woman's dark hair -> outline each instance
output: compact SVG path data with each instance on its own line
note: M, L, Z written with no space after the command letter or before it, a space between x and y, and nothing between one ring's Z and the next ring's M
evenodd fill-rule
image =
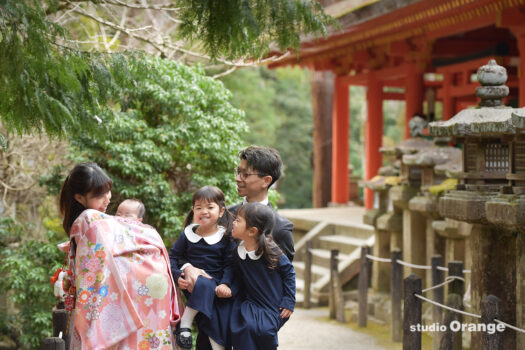
M282 251L273 240L272 233L275 223L275 215L272 209L266 205L255 202L243 204L238 210L237 215L241 215L246 220L246 229L255 228L258 230L259 235L257 239L258 247L256 251L257 255L262 254L269 263L268 267L271 269L275 269L278 264L280 256L283 255Z
M227 210L226 206L224 193L217 187L213 186L204 186L198 190L193 194L192 201L192 208L187 215L184 223L184 227L185 227L193 223L193 207L197 201L206 201L210 203L216 203L219 207L219 211L225 208L225 211L221 218L220 217L217 224L223 226L226 230L225 235L229 235L231 231L233 219L233 215Z
M112 181L104 171L95 163L81 163L75 166L66 179L62 187L59 201L60 211L63 216L63 228L69 236L72 224L76 219L86 208L74 198L75 194L85 195L91 193L94 197L103 194L111 190L112 186Z

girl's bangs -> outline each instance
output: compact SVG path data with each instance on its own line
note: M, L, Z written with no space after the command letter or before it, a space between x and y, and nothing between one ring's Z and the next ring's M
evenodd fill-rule
M202 188L197 191L193 197L193 203L192 203L194 206L196 201L205 201L209 203L216 203L220 205L221 200L223 200L223 195L214 188L210 186L205 186L207 187Z

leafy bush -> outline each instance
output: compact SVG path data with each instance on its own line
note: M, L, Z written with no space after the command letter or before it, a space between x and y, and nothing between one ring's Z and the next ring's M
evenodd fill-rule
M243 145L239 135L247 130L242 111L233 107L229 102L231 95L222 83L206 76L200 67L189 67L177 62L159 58L139 57L129 62L131 78L130 84L124 87L121 96L115 105L117 110L115 118L104 124L108 135L107 139L101 140L88 135L70 140L78 155L76 161L95 161L106 170L114 182L111 212L122 199L133 197L141 199L146 206L148 223L155 226L169 242L181 232L183 219L190 207L191 194L198 188L205 185L216 185L224 191L230 204L237 199L233 171L238 159L237 154Z
M52 335L52 308L56 301L48 278L62 265L65 255L57 249L56 245L60 240L58 232L48 231L47 240L32 240L20 243L21 238L30 236L31 226L18 224L7 218L0 218L0 295L6 295L7 303L0 305L0 334L6 335L15 342L18 348L37 348L43 339Z

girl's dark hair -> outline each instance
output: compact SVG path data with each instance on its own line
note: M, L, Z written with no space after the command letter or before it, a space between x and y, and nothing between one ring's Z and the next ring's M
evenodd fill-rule
M258 247L256 251L257 255L262 254L268 262L268 266L270 269L274 269L278 266L279 259L283 253L273 240L272 233L275 223L275 215L272 209L268 206L260 203L253 202L244 204L239 208L237 215L241 215L246 220L246 228L257 228L259 235L257 239Z
M69 236L72 224L81 213L87 209L74 198L75 194L85 195L91 193L94 197L103 194L111 190L112 186L112 181L104 171L95 163L81 163L75 166L66 179L62 187L59 201L60 211L63 217L63 228Z
M193 194L192 201L192 208L187 215L184 223L184 227L185 227L193 223L193 207L197 201L206 201L211 203L215 203L219 206L219 210L225 207L225 211L221 218L220 217L217 224L223 226L226 230L225 235L229 235L231 231L233 219L233 215L230 213L226 207L225 197L223 192L217 187L213 186L204 186L198 190Z

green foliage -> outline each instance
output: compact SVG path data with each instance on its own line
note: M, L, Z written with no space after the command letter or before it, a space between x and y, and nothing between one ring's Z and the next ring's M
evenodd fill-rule
M197 40L201 41L204 48L213 58L223 56L233 58L248 56L255 57L261 57L268 51L271 43L275 42L282 51L286 50L290 47L295 48L299 47L301 33L311 33L315 35L326 35L326 25L336 23L330 16L326 15L320 3L314 0L210 0L206 1L198 0L179 0L181 25L180 30L181 37L193 41Z
M244 141L248 144L255 144L273 147L278 150L285 166L285 174L279 182L279 191L284 202L279 206L291 208L311 207L312 185L312 128L313 124L309 81L307 72L298 68L294 69L286 69L270 70L264 67L257 67L241 70L222 78L226 86L233 94L232 104L246 111L246 119L251 131L242 135Z
M243 140L248 144L263 145L274 145L276 140L276 131L280 125L277 108L273 102L276 97L276 87L277 79L274 72L262 67L255 67L242 69L221 78L225 85L232 93L231 103L236 107L246 112L246 121L249 126L249 132L242 135Z
M279 187L285 201L283 207L294 208L300 208L311 207L313 183L313 121L309 75L303 70L297 69L279 69L275 71L276 81L275 85L276 95L273 103L280 121L280 125L276 132L276 140L275 147L279 150L285 165L285 171Z
M363 177L364 175L363 163L364 143L365 123L362 114L362 108L366 101L365 89L357 86L351 86L350 89L350 134L350 163L352 167L352 174Z
M119 55L113 56L82 52L57 44L66 38L66 33L62 27L46 18L44 4L49 11L56 7L59 1L50 1L46 4L38 0L0 0L0 97L0 117L9 131L17 131L18 133L45 132L51 135L62 136L67 133L74 133L80 129L84 132L94 131L97 124L95 116L103 119L109 111L105 105L114 88L115 78L125 77L125 60Z
M40 186L46 186L49 194L57 196L60 192L64 180L64 176L62 176L66 171L65 167L61 164L54 167L48 172L39 177L38 182Z
M26 347L37 348L43 339L52 335L52 308L56 301L48 278L62 265L65 255L57 249L56 245L60 240L57 232L49 231L46 241L34 240L25 241L21 238L31 235L32 226L17 224L10 219L0 218L0 283L0 294L7 296L7 305L16 307L16 312L10 307L0 306L0 333L8 336L16 343L18 348Z
M173 61L148 57L130 61L130 73L134 83L125 87L116 106L120 106L115 118L104 124L109 139L101 140L86 135L70 140L80 156L75 160L90 160L96 162L107 171L114 182L112 204L116 205L125 198L136 197L144 202L147 212L147 222L157 228L169 241L181 232L184 215L191 207L191 195L198 188L205 185L216 185L224 191L230 204L237 198L233 173L238 152L243 146L239 135L247 131L243 112L231 106L229 102L231 95L220 82L205 76L203 70L198 67L191 68Z

